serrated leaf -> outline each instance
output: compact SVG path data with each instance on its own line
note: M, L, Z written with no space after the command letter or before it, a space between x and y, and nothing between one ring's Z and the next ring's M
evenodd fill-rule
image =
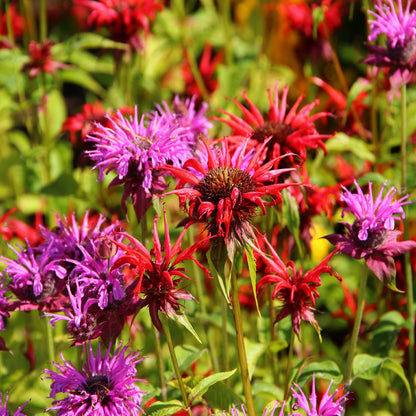
M149 416L165 416L172 415L185 408L184 407L183 405L180 401L176 400L170 400L172 401L164 402L156 402L149 406L146 410L146 415Z
M354 358L353 365L353 370L354 378L359 378L367 380L371 380L375 378L379 373L382 370L380 369L389 370L393 372L400 377L404 383L410 398L410 386L403 369L401 365L389 358L385 358L377 357L366 354L359 354Z
M356 378L360 378L368 380L373 380L380 370L383 363L385 359L380 357L377 357L366 354L359 354L354 358L353 365L353 373Z
M303 384L307 381L312 379L314 373L316 378L325 379L329 381L333 380L337 384L341 382L342 378L342 374L338 366L335 362L330 360L326 360L326 361L310 363L303 369L299 377L298 382L299 384Z
M194 387L191 391L189 395L190 401L191 402L197 397L203 396L206 391L213 385L220 381L226 380L233 375L237 371L234 368L232 371L216 373L206 377Z

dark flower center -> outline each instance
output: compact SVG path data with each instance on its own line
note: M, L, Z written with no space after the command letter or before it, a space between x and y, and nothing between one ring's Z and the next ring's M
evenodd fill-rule
M382 226L377 227L372 229L370 227L367 231L368 235L366 240L359 239L359 233L362 228L362 224L363 220L357 220L352 224L352 235L354 240L357 245L366 250L369 249L375 249L382 245L387 235L387 230Z
M390 59L394 61L398 62L403 65L411 65L415 63L416 57L416 39L410 39L403 47L399 46L391 47L391 41L387 40L386 44L387 48L387 53Z
M262 144L267 138L272 137L268 144L269 147L273 147L275 143L283 144L286 140L289 135L295 130L289 125L275 121L267 121L262 125L257 128L252 135L251 138Z
M78 326L76 325L74 319L68 322L67 330L70 335L75 341L80 343L84 342L88 340L94 339L95 335L94 329L95 331L95 319L89 314L83 315L82 320Z
M254 191L256 188L254 180L248 173L233 167L220 167L210 170L207 174L195 188L201 193L201 201L208 201L216 205L223 199L230 198L233 189L237 188L241 194L244 193Z
M86 381L86 382L83 386L88 394L93 395L97 395L102 403L107 397L108 393L112 388L111 384L106 376L102 375L94 375Z

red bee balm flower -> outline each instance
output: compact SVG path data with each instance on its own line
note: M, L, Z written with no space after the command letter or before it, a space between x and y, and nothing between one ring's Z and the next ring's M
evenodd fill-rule
M28 51L31 60L22 67L22 72L29 71L29 78L34 78L41 72L47 72L56 77L55 69L62 69L70 67L65 64L58 62L52 60L51 48L55 43L46 39L45 39L42 44L37 44L34 40L29 43Z
M276 284L273 293L273 298L278 298L282 303L282 307L275 320L275 323L291 314L293 330L299 338L300 321L308 321L314 326L318 333L320 332L318 324L314 316L314 308L316 300L319 296L317 289L321 284L320 274L324 273L328 273L340 279L336 272L331 269L328 265L329 261L336 252L335 250L313 269L304 273L301 266L297 272L294 262L290 261L287 266L282 261L267 239L263 237L264 241L269 248L272 258L270 258L264 253L257 249L256 250L262 257L266 265L266 275L257 283L257 292L266 284Z
M137 304L139 309L148 306L153 324L159 331L163 333L162 325L158 315L159 310L171 318L173 314L178 314L181 306L177 300L194 299L191 294L178 287L182 278L190 279L185 273L185 269L177 266L185 260L192 260L209 276L209 272L193 255L204 242L204 239L182 251L181 242L184 236L186 227L181 233L173 246L171 244L169 229L165 211L164 213L165 239L163 248L164 256L162 254L162 249L157 230L157 215L154 221L153 238L154 248L153 246L154 259L149 251L137 240L126 233L119 233L131 241L132 245L126 245L115 240L110 240L125 251L125 255L116 260L112 268L114 270L123 265L128 265L137 272L138 282L135 292L142 295Z
M105 26L109 31L111 38L116 41L130 44L138 51L142 49L142 42L139 37L140 31L148 35L150 23L154 20L157 11L163 10L163 3L156 0L101 0L97 1L85 0L74 0L74 5L88 7L91 11L88 17L88 24L98 29Z
M280 103L277 85L274 86L274 96L269 89L268 94L270 107L267 121L249 98L245 92L242 94L249 106L249 110L235 99L234 102L242 111L244 115L242 119L226 111L220 110L223 114L229 115L230 119L220 118L215 118L229 125L233 131L230 137L231 144L239 143L245 138L250 136L249 149L260 143L264 143L268 138L267 147L267 155L269 160L287 153L293 153L299 156L303 162L307 157L307 148L315 149L319 147L326 151L323 140L332 136L319 134L314 125L315 120L328 116L330 113L322 112L313 115L309 114L318 103L318 99L297 111L304 96L299 97L291 109L286 113L288 89L287 85L283 90ZM286 163L292 159L285 159Z
M206 224L210 235L223 238L227 246L228 252L232 253L236 242L241 244L249 238L254 236L250 222L259 206L265 215L265 206L273 206L282 200L280 192L282 189L295 184L291 183L272 183L280 174L295 169L270 169L279 158L274 159L262 165L267 142L258 147L257 151L247 152L248 139L241 144L231 157L226 140L221 148L211 148L203 141L206 154L201 158L207 160L206 166L194 158L186 161L183 168L167 165L161 168L171 172L179 181L176 190L164 194L175 194L179 196L180 205L185 207L188 200L187 210L189 214L188 222L201 222ZM262 199L267 195L271 197L271 201L267 202ZM185 187L185 183L192 186Z

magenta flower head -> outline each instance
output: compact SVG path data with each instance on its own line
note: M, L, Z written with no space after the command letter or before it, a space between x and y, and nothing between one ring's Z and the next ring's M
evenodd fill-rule
M370 56L363 61L366 63L381 67L389 67L391 75L399 70L402 75L414 69L416 62L416 11L410 11L410 7L411 1L408 1L405 10L403 10L402 0L395 1L391 0L382 1L376 0L375 8L376 12L370 11L368 12L375 19L370 21L370 32L367 40L373 42L379 35L385 35L386 41L386 47L375 45L368 45Z
M26 416L25 414L21 412L21 411L25 405L26 407L27 402L18 408L13 414L7 409L8 395L8 393L5 398L4 404L2 404L3 400L2 398L3 394L4 393L0 391L0 416Z
M80 372L70 361L66 361L61 353L63 364L53 364L59 371L46 370L47 378L52 380L50 398L55 398L57 394L64 393L66 397L54 400L49 410L57 410L57 416L67 415L72 416L78 415L91 416L105 416L109 415L132 416L138 416L142 414L141 404L145 393L135 383L142 380L136 378L136 365L143 360L138 353L127 352L128 347L120 344L110 358L110 347L102 357L100 343L95 354L90 343L86 352L87 360Z
M333 380L330 383L327 389L320 400L318 401L315 389L315 375L313 375L312 390L311 394L308 398L297 384L294 384L298 391L292 387L292 398L297 401L292 406L293 410L301 409L305 411L306 416L341 416L344 410L343 404L346 402L348 393L336 399L339 390L336 390L331 396L329 393ZM291 414L291 416L302 416L305 414L296 412Z
M156 169L164 164L168 164L179 167L191 156L191 148L186 136L187 130L169 122L166 118L154 116L149 120L148 115L144 115L139 119L136 106L134 117L124 118L121 112L117 112L117 117L108 117L109 127L97 123L95 129L86 138L95 144L95 149L85 152L95 163L93 169L98 168L99 172L99 180L103 181L103 175L115 170L117 176L110 184L110 186L124 184L124 193L121 202L124 212L127 212L126 203L127 197L131 197L138 221L140 221L151 204L153 193L166 189L163 176L167 172Z
M372 189L372 183L369 181L369 194L364 194L358 183L354 181L358 193L354 194L343 187L344 191L340 200L345 202L347 206L344 210L349 210L356 218L353 224L342 222L345 231L341 234L332 234L324 237L338 248L340 253L359 259L364 258L367 265L377 278L393 290L397 290L395 284L396 269L393 257L401 254L416 247L416 241L397 241L400 231L395 230L395 221L403 219L405 215L402 206L413 202L408 200L408 195L397 200L393 199L397 191L393 187L382 197L386 182L382 187L375 200L373 200Z
M188 98L181 100L179 96L175 96L172 105L172 109L170 109L167 103L163 102L161 106L157 105L156 107L158 111L153 113L150 118L160 117L172 126L187 129L184 133L184 140L188 141L190 147L195 148L197 144L199 136L208 137L208 131L212 126L212 124L205 115L208 109L208 104L203 101L197 110L195 102L196 97Z

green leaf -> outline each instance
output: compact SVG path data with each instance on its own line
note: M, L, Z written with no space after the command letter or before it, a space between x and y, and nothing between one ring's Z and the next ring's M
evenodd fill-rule
M258 314L260 315L260 311L258 303L256 287L257 280L255 279L257 278L256 271L257 271L256 262L253 252L253 248L250 244L246 244L245 247L244 247L247 259L247 263L249 268L249 274L255 301Z
M228 304L232 303L231 302L229 294L230 292L230 279L225 276L224 270L227 257L226 255L226 251L222 245L218 243L218 246L216 245L211 246L207 255L208 264L211 273L217 281L222 293ZM216 264L214 264L213 257L216 261Z
M246 338L244 338L245 344L249 374L250 379L251 379L255 369L258 360L264 353L268 348L267 344L261 343L257 343L253 342Z
M395 311L389 311L380 318L373 331L373 336L371 342L372 347L372 351L378 356L386 356L391 348L393 348L396 342L397 336L404 324L405 320L399 312Z
M354 378L359 378L367 380L371 380L375 378L379 373L382 369L391 371L400 377L404 384L410 398L410 386L403 369L400 364L387 357L385 358L377 357L366 354L359 354L354 358L353 365L353 370Z
M334 379L334 383L339 384L342 380L342 374L337 364L334 361L329 360L321 362L315 362L307 365L302 371L297 382L302 385L313 377L313 374L315 374L315 378L324 379L329 381Z
M351 107L353 101L358 97L361 92L364 92L371 91L372 87L371 83L365 82L360 78L358 80L354 82L349 91L347 99L347 104L343 121L343 123L345 123L349 110Z
M64 44L61 44L64 46L70 51L74 49L114 49L125 50L126 48L126 44L120 42L116 42L101 35L97 33L91 32L81 32L83 33L78 33L66 40ZM56 49L61 45L56 44L52 49L54 53L58 53L62 51Z
M198 348L188 345L183 345L175 347L175 352L179 367L182 372L186 370L191 364L199 359L203 354L207 352L207 350Z
M374 379L379 372L384 361L384 358L372 356L367 354L359 354L354 358L353 365L353 373L356 378L361 378L366 380L370 380Z
M170 316L174 321L183 326L193 335L198 342L202 344L202 342L198 335L189 321L186 315L182 313L175 313Z
M406 388L409 398L411 395L410 385L403 368L399 363L388 358L383 364L383 365L382 369L391 371L398 375L399 377L403 382Z
M243 403L243 398L235 393L233 390L221 381L213 385L212 385L204 395L204 398L208 403L211 408L224 409L228 409L236 403Z
M303 247L300 238L299 239L300 219L298 205L294 197L286 189L282 191L283 198L282 205L283 217L286 222L288 228L290 232L294 238L297 246L300 253L303 253Z
M149 416L165 416L172 415L181 410L185 408L179 400L170 400L172 401L164 402L156 402L154 403L146 409L146 415Z
M195 398L203 396L206 391L213 385L220 381L225 380L232 376L236 371L236 369L226 372L222 372L213 374L201 380L191 391L189 395L190 401L191 403Z
M73 68L64 70L60 70L59 77L62 81L79 85L94 93L99 96L103 96L106 94L106 90L91 76L85 71L79 68Z
M41 189L41 193L49 195L58 196L69 196L75 194L79 186L71 174L67 173L62 173L58 178Z
M66 104L63 96L61 92L57 90L53 90L48 93L48 98L46 106L46 119L47 126L43 126L43 130L47 133L49 140L53 139L61 130L67 115L66 108ZM40 117L40 121L46 120L44 118Z
M343 153L348 150L362 160L367 160L371 162L375 162L375 158L369 147L361 138L351 137L342 132L338 132L332 139L326 142L326 146L328 153Z

